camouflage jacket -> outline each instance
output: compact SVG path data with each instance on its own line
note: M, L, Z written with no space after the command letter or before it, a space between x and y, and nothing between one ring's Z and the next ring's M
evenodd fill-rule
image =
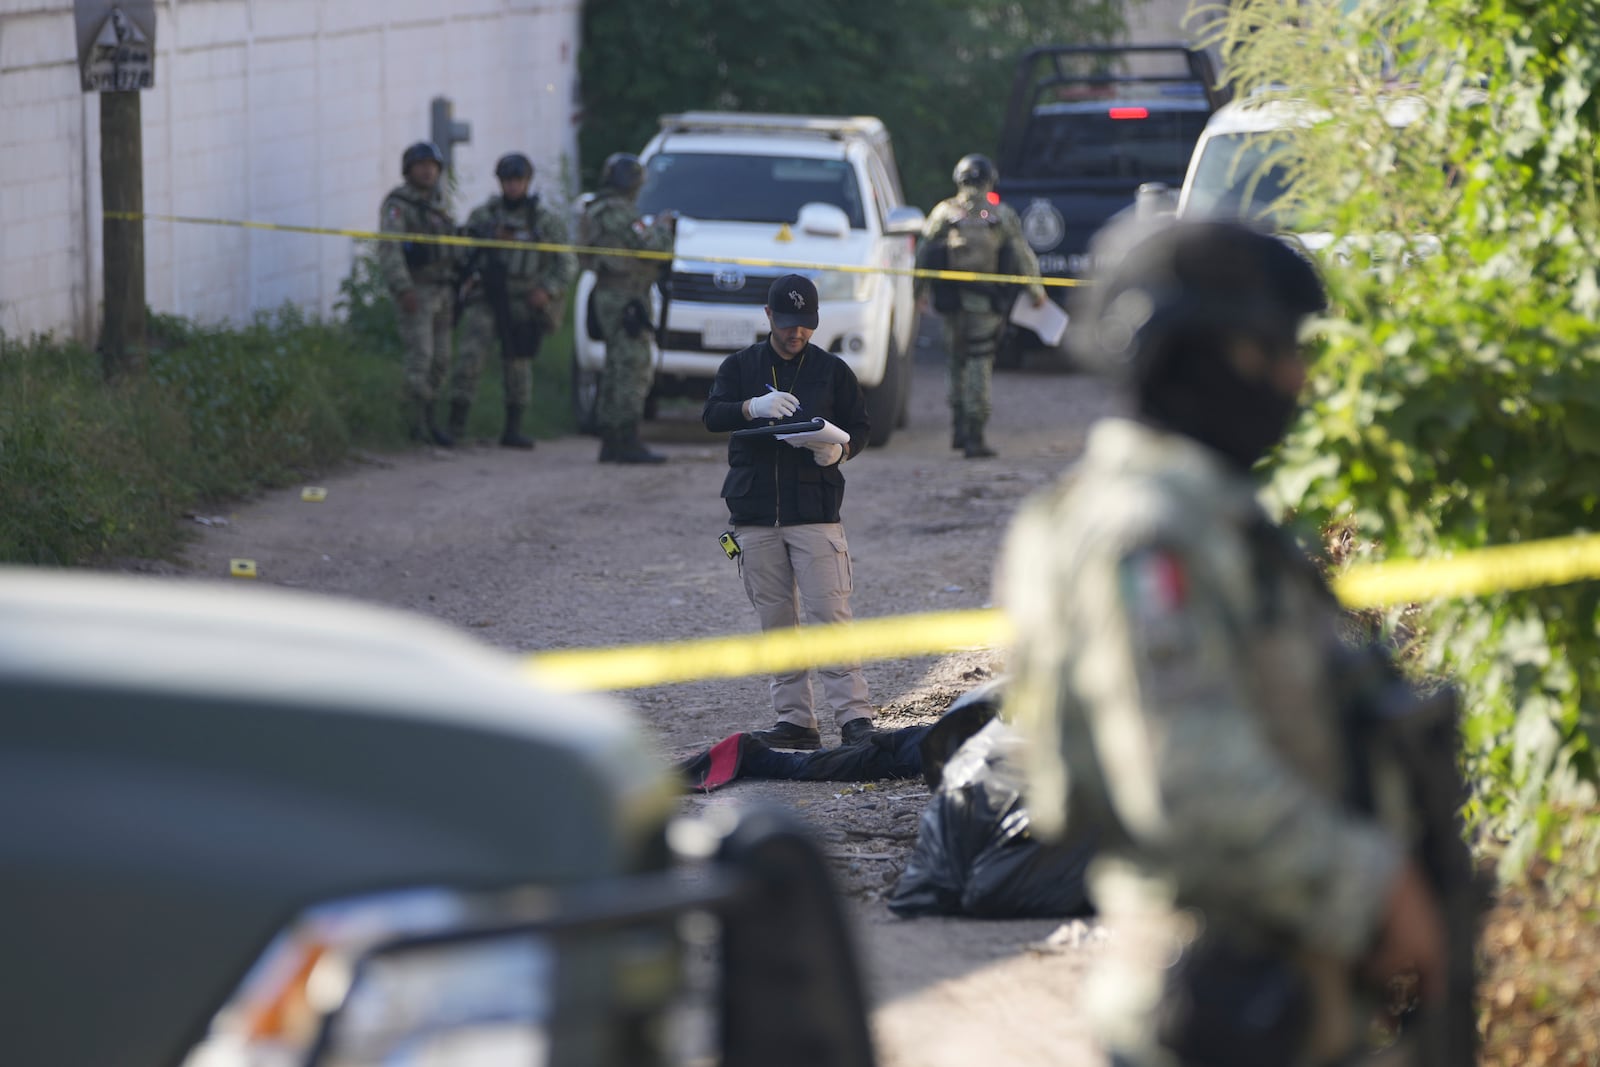
M377 255L382 275L391 292L398 293L419 284L445 285L450 283L457 250L453 246L429 242L406 242L386 240L378 243ZM380 232L454 235L455 224L443 194L437 187L430 191L406 183L396 187L385 196L380 209Z
M1252 483L1193 440L1120 419L1107 419L1092 430L1083 462L1059 486L1024 505L1004 549L997 589L1017 628L1008 709L1035 739L1030 811L1042 830L1077 815L1116 828L1106 854L1123 887L1143 881L1143 897L1201 909L1223 928L1264 931L1324 958L1353 961L1369 947L1404 851L1395 836L1343 804L1351 769L1332 683L1339 610L1308 563L1258 508Z
M1004 203L990 204L982 192L964 188L958 195L940 202L927 217L922 236L923 245L942 244L948 250L944 260L947 270L983 273L1000 273L1003 259L1007 273L1030 276L1039 276L1037 257L1023 236L1020 220L1015 211ZM961 286L961 309L968 311L993 311L982 283L953 283ZM932 285L931 279L918 279L917 288L920 295ZM1028 287L1030 293L1042 298L1045 290L1035 282Z
M501 196L493 196L470 214L465 227L470 236L552 244L568 244L567 223L560 213L550 210L538 197L530 196L513 207L508 207ZM480 269L492 267L505 270L508 289L513 292L525 292L533 288L541 288L559 302L577 274L577 257L570 251L553 252L530 249L481 248L467 251Z
M601 192L586 206L580 243L594 247L667 252L673 248L673 230L661 219L648 226L639 216L632 198L617 193ZM594 264L599 285L643 296L660 273L665 261L647 257L598 255Z

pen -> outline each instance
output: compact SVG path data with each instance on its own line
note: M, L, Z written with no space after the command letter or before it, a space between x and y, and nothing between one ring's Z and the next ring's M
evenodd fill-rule
M782 392L773 384L769 382L767 383L763 383L765 389L769 392ZM801 409L797 403L796 412L797 412Z

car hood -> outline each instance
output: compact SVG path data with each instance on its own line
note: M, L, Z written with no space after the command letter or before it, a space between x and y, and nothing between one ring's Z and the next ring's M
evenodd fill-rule
M712 271L718 264L736 260L746 266L800 269L815 266L862 266L873 262L871 236L866 230L852 230L841 236L828 236L806 233L794 224L712 221L684 218L679 221L675 246L675 269L687 271L701 270Z

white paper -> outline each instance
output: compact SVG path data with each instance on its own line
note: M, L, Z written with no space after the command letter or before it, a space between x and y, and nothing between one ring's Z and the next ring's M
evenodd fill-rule
M850 436L844 431L827 420L823 420L823 425L820 429L798 433L776 435L778 440L803 444L811 442L822 442L838 444L847 444Z
M1037 307L1033 306L1030 296L1024 294L1015 299L1009 318L1012 323L1033 330L1045 345L1055 347L1059 345L1068 321L1068 314L1053 301L1047 298Z

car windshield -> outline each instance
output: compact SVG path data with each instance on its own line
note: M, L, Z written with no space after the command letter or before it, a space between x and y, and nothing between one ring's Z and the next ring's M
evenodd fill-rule
M1186 213L1258 220L1280 227L1288 227L1287 206L1282 202L1290 182L1291 162L1288 143L1280 138L1255 133L1218 134L1208 140L1195 166L1185 209Z
M1059 110L1040 108L1028 126L1023 147L1012 176L1021 179L1120 179L1135 184L1146 181L1179 183L1208 116L1208 110L1110 102L1090 110L1077 106Z
M671 208L694 219L749 222L794 223L803 204L817 202L835 205L845 212L853 229L866 229L860 186L850 163L842 160L775 156L663 152L650 157L637 206L642 214L656 214Z

